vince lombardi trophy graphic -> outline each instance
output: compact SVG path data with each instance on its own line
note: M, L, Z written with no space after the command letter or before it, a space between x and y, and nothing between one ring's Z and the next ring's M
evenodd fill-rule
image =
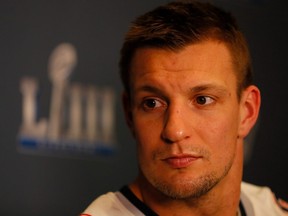
M57 46L50 56L48 67L49 77L52 83L52 94L50 111L49 122L48 134L48 138L55 141L59 139L61 134L61 126L63 114L63 108L65 89L66 89L69 77L77 62L77 56L75 48L70 44L64 43Z

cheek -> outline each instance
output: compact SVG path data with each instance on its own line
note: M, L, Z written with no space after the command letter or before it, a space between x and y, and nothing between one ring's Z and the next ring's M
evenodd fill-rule
M212 152L218 152L218 155L225 155L230 153L233 152L236 146L238 131L238 126L237 121L234 117L229 119L229 116L226 116L226 118L222 118L222 121L220 121L215 119L214 121L210 121L210 123L204 124L202 128L202 139L206 141L207 145L209 142L209 148L211 148Z
M210 130L211 134L212 134L218 139L229 140L235 140L237 137L239 126L239 121L237 117L239 113L235 111L233 112L224 112L221 114L219 114L209 121L210 123L207 122L206 127L210 127L206 130Z
M210 124L208 127L206 124L206 137L204 133L202 135L202 144L205 145L209 152L211 153L208 162L205 166L206 166L207 173L212 170L218 175L222 175L224 172L224 170L229 170L229 168L233 162L236 151L236 143L235 132L231 133L231 128L226 123L222 122L218 122L217 124Z
M133 127L136 134L137 134L137 138L141 141L142 140L149 140L157 138L159 138L161 133L162 127L162 116L158 115L149 115L140 111L134 111L133 116Z
M137 145L139 155L143 155L145 158L145 155L149 155L149 152L153 151L157 146L159 143L160 136L161 132L160 126L159 126L154 122L152 122L142 118L135 118L134 121L133 128L134 126L135 137Z

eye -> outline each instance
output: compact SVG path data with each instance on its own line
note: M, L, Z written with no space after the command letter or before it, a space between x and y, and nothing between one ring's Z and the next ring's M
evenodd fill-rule
M150 110L161 107L164 105L158 100L153 98L148 98L150 99L145 99L143 102L143 108L147 110Z
M196 103L199 105L206 105L210 104L214 102L214 99L208 96L197 96L196 99Z

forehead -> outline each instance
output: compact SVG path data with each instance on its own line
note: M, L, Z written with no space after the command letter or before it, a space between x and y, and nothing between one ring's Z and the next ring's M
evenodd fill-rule
M231 75L235 77L235 73L232 61L231 53L225 44L215 41L205 41L200 43L189 45L180 50L176 51L165 49L147 47L136 50L131 62L130 72L131 82L135 82L137 80L143 81L144 77L159 76L167 76L171 77L175 76L179 77L180 76L191 78L190 77L207 79L219 75L226 76Z

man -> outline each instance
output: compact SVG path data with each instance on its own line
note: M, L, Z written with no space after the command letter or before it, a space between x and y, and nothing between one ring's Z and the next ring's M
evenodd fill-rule
M135 181L116 192L102 195L91 204L82 215L150 215L233 216L240 215L273 216L284 215L284 210L277 205L269 188L259 187L242 182L243 154L244 139L256 122L260 106L260 90L252 83L251 64L247 44L234 19L230 14L207 3L177 1L160 7L137 18L128 32L121 52L120 69L124 88L123 101L127 122L136 141L139 166L139 174Z

